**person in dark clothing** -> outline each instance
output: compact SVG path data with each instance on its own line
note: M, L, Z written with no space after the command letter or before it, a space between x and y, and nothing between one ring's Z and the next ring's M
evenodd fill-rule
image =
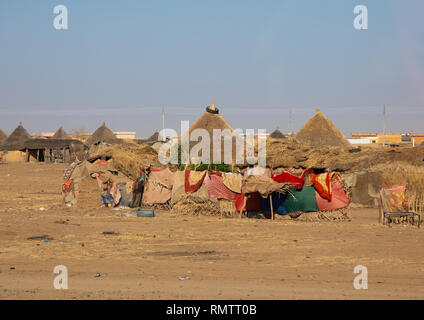
M133 193L132 200L130 204L131 209L132 208L141 206L144 190L144 188L146 180L146 173L144 168L140 166L140 177L136 179L136 180L133 185Z

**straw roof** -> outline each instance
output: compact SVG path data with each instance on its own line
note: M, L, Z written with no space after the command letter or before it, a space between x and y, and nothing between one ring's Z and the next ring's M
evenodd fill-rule
M204 129L209 133L210 137L210 159L212 163L214 163L213 150L213 133L214 129L219 129L223 130L228 129L232 134L234 131L233 127L228 123L224 117L219 114L219 110L215 107L212 101L211 106L206 107L206 112L202 115L190 126L189 131L190 137L194 130L199 129ZM232 146L232 159L235 160L236 154L236 144L235 139L233 139ZM221 162L224 162L224 139L222 136L221 141ZM201 141L199 138L199 142L190 142L190 150Z
M27 131L22 125L21 122L16 129L10 134L0 147L0 149L8 151L21 150L25 149L24 145L25 141L26 141L32 138L31 137Z
M55 139L53 138L49 139L45 139L40 138L36 139L32 139L28 140L24 143L24 147L28 149L58 149L67 148L71 146L78 146L76 145L84 146L84 145L81 141L77 140L69 139Z
M118 144L119 140L111 130L106 126L104 122L103 123L87 140L86 143L87 146L100 142L104 142L112 144L117 142Z
M283 133L280 133L282 132L278 130L280 129L277 129L269 135L271 136L269 137L277 139L283 138L286 138Z
M328 146L349 146L350 144L346 138L329 119L324 116L318 108L316 114L311 118L308 121L303 127L296 135L297 141L308 144L315 147Z
M66 132L63 128L64 127L60 127L52 137L52 139L71 139L71 136L68 134Z
M0 129L0 146L2 142L3 144L4 140L8 139L7 138L7 134L3 131Z

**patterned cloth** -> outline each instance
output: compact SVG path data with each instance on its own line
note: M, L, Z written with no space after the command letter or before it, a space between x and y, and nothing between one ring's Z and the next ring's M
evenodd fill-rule
M333 173L326 172L326 173L321 174L317 174L313 176L312 180L315 188L321 197L330 201L332 200L332 184L331 182Z
M405 197L406 185L392 185L390 186L386 185L382 185L381 196L384 212L397 212L406 211L406 202Z
M234 200L237 194L233 192L224 185L222 176L214 174L210 174L208 173L204 179L204 180L209 196L218 199Z
M203 182L206 175L207 171L198 172L190 170L185 170L185 191L186 193L190 193L194 192L199 189Z

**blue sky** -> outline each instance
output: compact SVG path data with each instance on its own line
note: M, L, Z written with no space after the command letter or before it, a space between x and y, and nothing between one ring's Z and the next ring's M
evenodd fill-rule
M161 109L164 104L166 111L166 126L179 130L180 120L193 121L204 112L204 108L213 100L233 127L288 131L288 112L292 109L294 130L299 130L318 107L346 134L356 131L380 131L382 126L382 105L387 103L389 131L424 131L424 24L423 20L424 4L423 0L342 0L303 0L255 1L246 0L116 1L81 0L35 1L0 1L0 128L9 134L21 120L30 133L56 130L60 125L69 131L75 128L94 131L104 120L113 131L136 131L138 136L147 136L161 127ZM353 8L360 4L367 5L369 13L369 29L360 31L353 29ZM67 5L69 30L53 29L54 5Z

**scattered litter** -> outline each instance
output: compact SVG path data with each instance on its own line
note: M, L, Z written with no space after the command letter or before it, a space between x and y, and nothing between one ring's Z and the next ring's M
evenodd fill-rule
M11 269L9 270L15 270L15 267L13 266L9 268Z
M46 240L50 241L55 239L54 238L49 236L50 235L38 235L40 236L36 236L28 237L27 240Z
M98 273L96 273L95 277L98 278L96 277L101 277L101 275L98 271Z
M190 277L186 276L179 276L179 280L190 280Z
M47 210L43 207L40 207L39 209L40 211L44 211Z
M121 213L120 216L129 217L133 217L134 215L135 214L127 213Z
M101 234L106 235L119 235L119 233L112 231L103 231L105 232L101 232Z

